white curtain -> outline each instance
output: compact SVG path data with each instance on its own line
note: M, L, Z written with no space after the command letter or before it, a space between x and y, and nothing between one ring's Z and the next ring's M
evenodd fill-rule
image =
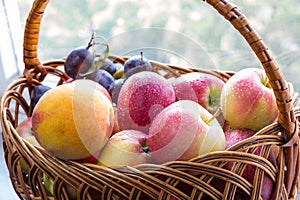
M16 0L2 0L0 3L0 28L1 32L0 41L0 97L9 83L16 79L20 74L22 66L23 68L22 61L22 35L20 19L19 15L19 11ZM0 186L1 190L0 195L0 199L15 200L19 198L14 191L11 183L9 177L8 171L5 163L2 142L2 134L0 134Z

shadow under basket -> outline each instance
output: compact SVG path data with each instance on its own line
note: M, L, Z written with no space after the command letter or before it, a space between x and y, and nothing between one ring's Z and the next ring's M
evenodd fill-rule
M262 65L270 81L271 86L275 94L279 112L278 121L258 131L254 136L240 142L229 150L213 152L193 159L189 161L175 161L166 163L162 165L150 164L144 164L132 167L128 166L116 168L111 168L90 164L81 164L76 162L62 160L52 156L43 149L32 145L18 135L16 128L23 118L30 117L32 112L31 103L29 97L34 86L44 83L47 79L51 79L57 86L70 79L61 68L64 63L64 59L52 60L42 63L37 57L37 47L41 20L48 2L47 0L35 0L26 22L24 38L24 58L25 68L23 74L15 81L8 86L1 99L1 122L3 133L5 158L11 181L16 192L21 199L153 199L274 199L295 199L297 194L299 171L299 127L300 111L298 94L293 91L293 85L286 82L277 64L260 37L249 24L247 18L240 12L236 6L224 0L207 0L206 2L219 12L245 39ZM175 77L184 74L197 71L214 75L225 82L236 72L231 72L188 68L151 61L153 71L167 78ZM242 175L249 165L255 170L252 182L247 181ZM112 55L108 57L116 63L124 64L127 58ZM273 146L278 147L278 156L271 161L268 159ZM52 179L54 187L53 194L48 191L45 177ZM230 163L233 167L229 171L224 166ZM266 195L266 190L270 186L271 194ZM260 147L260 154L253 153ZM24 173L24 164L28 168Z

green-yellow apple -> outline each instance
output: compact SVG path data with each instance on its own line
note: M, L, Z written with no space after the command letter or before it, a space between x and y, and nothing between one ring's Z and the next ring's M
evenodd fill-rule
M114 116L112 104L109 98L103 93L100 85L92 80L80 79L53 88L43 95L37 104L33 111L32 118L32 123L34 134L41 146L53 155L62 159L68 159L72 160L83 159L93 155L100 150L106 143L112 132L114 121Z
M144 163L150 163L149 157L150 159L149 151L147 147L147 141L148 135L142 132L135 130L124 130L114 134L109 140L102 150L99 156L97 164L104 166L113 167L123 166L125 165L132 166Z
M43 172L43 176L42 174L44 185L49 196L54 196L54 191L55 187L54 184L54 180L52 179L44 173ZM76 189L69 185L65 184L64 183L64 187L69 200L77 200L77 193ZM102 198L101 193L92 188L89 188L89 195L90 195L92 200L101 200Z
M54 195L54 180L47 175L46 173L42 173L43 182L46 189L48 193L52 196ZM77 193L76 189L71 186L67 184L64 184L68 197L70 200L74 200L77 199ZM78 160L73 160L80 163L85 163L96 164L97 162L97 160L99 153L98 151L96 154L87 158ZM91 198L95 199L100 199L99 194L96 197L96 195ZM94 194L96 194L95 191Z
M211 113L213 114L219 109L220 105L220 100L221 92L225 82L218 78L212 75L199 72L194 72L190 73L184 74L174 79L169 79L174 89L177 100L191 100L197 102Z
M148 146L151 153L151 157L155 163L159 163L159 164L175 160L188 160L198 156L212 151L223 150L225 149L225 138L223 130L219 123L217 121L208 111L196 102L189 100L180 100L167 107L155 117L150 127L149 131Z
M46 173L45 174L44 172L42 176L44 185L48 193L53 196L54 192L53 190L54 180L49 177Z
M47 175L46 173L43 173L42 178L43 178L43 182L47 192L52 196L54 195L54 180ZM65 186L66 192L68 196L68 197L70 200L74 200L77 199L77 194L76 190L72 187L68 185L64 184Z
M220 102L223 115L230 126L235 129L249 129L255 131L257 131L266 126L272 123L277 118L278 112L275 96L273 91L269 83L268 79L264 70L257 68L247 68L239 71L230 78L225 84L222 91L221 96L221 102Z

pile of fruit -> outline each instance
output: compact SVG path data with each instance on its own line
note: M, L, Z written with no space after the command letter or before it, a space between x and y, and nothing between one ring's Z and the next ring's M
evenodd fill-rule
M52 155L60 159L71 160L83 163L91 163L109 167L116 167L126 165L132 166L145 163L161 164L176 160L188 160L213 151L221 151L227 149L236 143L252 136L260 129L276 121L278 114L275 97L266 77L264 70L256 68L248 68L237 72L226 82L212 75L199 72L187 73L175 78L166 79L162 76L152 71L151 63L145 58L143 54L130 57L123 65L115 63L107 58L105 54L98 55L94 50L95 43L93 36L87 47L73 50L66 58L64 67L66 73L70 76L70 80L63 84L53 88L43 85L35 86L32 91L31 102L33 109L32 116L20 124L17 128L18 134L32 144L43 148ZM249 182L253 181L255 167L248 166L245 171L245 177ZM265 199L271 198L272 184L265 174L264 183L271 188L265 190ZM274 163L278 152L273 147L269 160ZM45 175L45 182L52 191L51 184ZM23 164L22 168L24 172L28 171L28 167ZM224 167L229 169L233 166L229 163ZM255 153L260 154L260 148Z

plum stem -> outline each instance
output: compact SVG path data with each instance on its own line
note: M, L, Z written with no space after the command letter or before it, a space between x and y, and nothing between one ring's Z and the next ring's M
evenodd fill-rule
M93 42L95 37L95 34L97 33L93 32L89 42L88 43L87 47L86 48L87 50L91 47L93 46Z
M140 52L141 58L141 65L145 64L144 63L143 58L143 52L142 51Z
M221 108L217 108L219 109L213 114L211 118L206 121L206 122L209 126L211 122L218 117L221 113Z

